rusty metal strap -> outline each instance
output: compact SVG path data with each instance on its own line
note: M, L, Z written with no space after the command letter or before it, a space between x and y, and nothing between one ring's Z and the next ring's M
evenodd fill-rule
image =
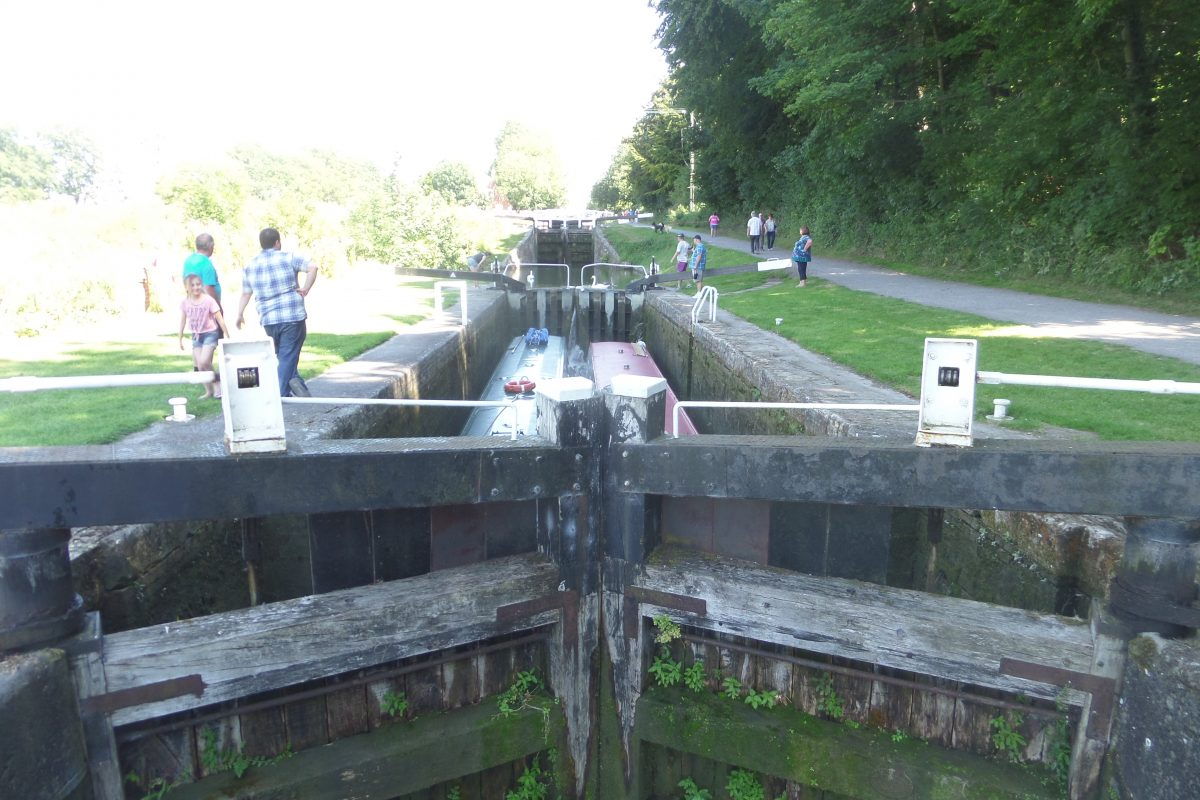
M542 612L557 609L561 610L564 629L564 641L569 644L577 641L578 625L578 592L574 590L564 590L541 597L497 607L496 612L496 622L510 622L532 616Z
M1004 657L1000 664L1000 672L1006 675L1062 687L1066 687L1091 694L1091 707L1087 725L1087 736L1091 739L1104 742L1108 741L1115 701L1115 680L1107 677Z
M626 586L624 598L624 631L626 638L636 638L640 632L640 621L639 604L645 603L700 616L707 616L707 605L705 599L634 586Z
M190 694L200 698L207 686L199 673L180 677L84 698L81 702L81 712L86 713L111 713L119 709L147 704Z

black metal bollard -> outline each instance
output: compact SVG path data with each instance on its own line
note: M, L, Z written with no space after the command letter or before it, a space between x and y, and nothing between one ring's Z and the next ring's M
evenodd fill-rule
M49 528L0 531L0 652L24 649L61 640L78 632L83 624L82 601L73 588L68 548L70 529Z

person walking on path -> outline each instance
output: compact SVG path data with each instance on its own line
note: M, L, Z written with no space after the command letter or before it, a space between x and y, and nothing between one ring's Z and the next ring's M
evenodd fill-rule
M185 327L191 333L194 370L203 372L212 370L213 354L218 341L218 334L222 333L228 338L229 332L217 301L208 293L200 275L196 273L188 273L184 279L187 295L181 303L181 313L178 338L179 349L184 350L183 338ZM206 386L201 399L221 396L219 377Z
M214 239L209 233L200 233L195 240L195 252L185 260L181 276L186 285L187 275L196 274L200 276L205 292L215 300L219 307L221 303L221 287L215 267L211 259L214 249Z
M706 265L707 250L706 245L703 244L701 236L698 234L694 236L694 245L692 246L689 266L690 266L695 287L699 292L703 287L703 278Z
M807 278L807 268L811 260L811 250L813 242L807 226L801 226L801 238L795 243L792 253L791 260L798 279L797 287L805 287Z
M719 216L714 212L709 218L710 236L716 236L717 231L720 220Z
M674 254L677 272L685 272L688 266L690 247L684 235L681 233L677 235L677 246Z
M773 250L776 236L776 221L773 214L769 214L763 224L764 232L766 240L766 250Z
M747 234L750 240L751 254L757 253L760 248L760 243L762 228L762 219L757 211L752 213L747 223Z
M310 396L308 387L297 371L298 360L307 334L305 299L317 278L317 266L303 255L282 252L280 234L275 228L264 228L259 235L262 251L244 268L241 300L236 324L239 329L244 326L244 311L253 296L261 323L273 342L278 359L278 373L281 396ZM304 285L298 286L297 276L302 272L306 274Z

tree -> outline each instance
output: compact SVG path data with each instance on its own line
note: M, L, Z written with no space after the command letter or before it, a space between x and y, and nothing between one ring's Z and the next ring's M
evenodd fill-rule
M428 193L435 193L441 196L446 203L455 206L478 206L482 204L482 197L470 168L463 162L442 161L422 177L420 181L421 188Z
M562 166L554 150L529 129L518 122L507 122L496 139L496 156L491 168L491 178L501 201L516 209L537 209L558 207L564 203L566 191Z
M35 146L23 142L15 130L9 129L0 129L0 201L7 202L31 201L45 196L52 182L52 162L48 155Z
M348 226L351 242L349 255L353 258L363 258L408 268L447 268L461 263L467 254L468 246L460 235L453 212L439 194L423 192L390 179L387 185L363 199L350 215Z
M237 223L246 197L247 191L245 175L233 169L195 166L183 168L160 182L156 190L165 203L181 208L188 220L202 222L213 222L224 225Z
M622 209L637 205L644 205L635 201L629 180L630 164L632 154L627 140L623 140L618 149L603 178L593 186L590 198L590 205L596 209Z
M78 131L59 131L47 135L45 138L49 146L52 162L52 187L55 192L72 197L77 204L91 192L98 169L98 157L94 145Z

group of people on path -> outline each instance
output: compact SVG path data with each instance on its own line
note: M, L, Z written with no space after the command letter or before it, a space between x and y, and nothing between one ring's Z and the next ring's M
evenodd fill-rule
M747 222L747 234L750 240L751 254L768 250L773 250L776 236L777 224L773 213L769 213L764 220L760 212L754 211Z
M282 251L280 231L269 227L259 233L260 252L243 269L242 290L236 323L236 328L243 329L245 310L253 296L260 322L273 342L278 362L278 379L281 396L310 396L309 389L297 369L299 357L307 335L305 299L317 278L317 266L301 254ZM195 252L184 261L183 274L186 295L180 306L179 349L183 349L183 337L185 330L191 333L194 370L211 371L214 352L219 339L231 337L221 308L221 288L212 257L215 242L210 234L202 233L195 238ZM219 378L206 386L202 398L222 396ZM298 279L302 272L305 277L302 285Z
M774 250L778 227L777 221L773 213L768 213L765 220L760 212L754 210L747 222L746 228L752 254ZM807 283L807 270L812 258L813 239L807 226L801 226L800 231L801 235L794 245L791 254L792 273L797 280L797 287L805 287ZM714 235L720 218L714 213L709 217L710 233Z

